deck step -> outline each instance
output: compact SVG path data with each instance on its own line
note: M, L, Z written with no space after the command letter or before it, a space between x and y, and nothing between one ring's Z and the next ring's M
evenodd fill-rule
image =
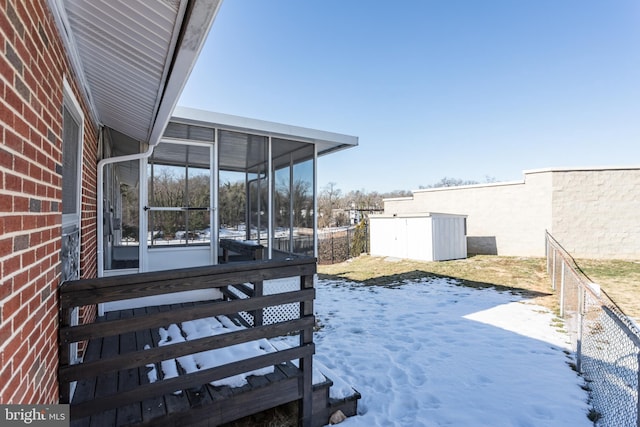
M330 398L330 389L334 382L325 375L326 381L313 385L313 408L312 412L313 416L313 427L321 427L327 425L332 414L340 410L344 415L348 417L357 415L357 403L361 396L354 388L353 394L342 399Z

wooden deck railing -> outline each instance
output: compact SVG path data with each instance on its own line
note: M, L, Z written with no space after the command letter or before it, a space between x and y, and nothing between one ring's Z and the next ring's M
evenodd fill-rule
M298 359L299 374L295 390L284 391L272 390L266 395L274 395L274 403L299 400L300 425L311 425L312 401L312 356L314 352L313 331L315 320L313 313L314 288L313 277L316 271L316 261L312 258L298 258L291 260L275 260L237 263L68 282L59 288L60 318L59 338L60 352L59 382L61 403L69 403L71 383L129 369L144 368L147 364L156 363L187 355L261 339L299 333L299 345L286 350L266 354L150 383L141 384L101 397L94 397L79 403L71 402L71 419L78 419L179 390L193 389L217 380ZM255 326L232 332L144 350L139 349L122 353L122 348L109 356L74 364L70 361L70 347L73 343L129 334L202 318L221 315L234 315L241 312L256 313L266 308L288 303L300 303L300 314L298 318L267 325L257 322ZM265 296L251 296L243 299L210 301L163 311L148 312L142 309L142 315L124 319L98 321L91 324L71 326L71 312L76 307L139 297L147 297L185 291L216 288L224 292L231 286L252 283L259 289L264 280L299 276L300 290ZM149 424L157 425L157 420Z

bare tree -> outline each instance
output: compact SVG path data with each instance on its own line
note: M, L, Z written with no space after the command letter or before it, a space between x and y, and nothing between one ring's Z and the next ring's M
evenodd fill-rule
M333 210L337 207L339 199L341 195L341 190L337 188L337 184L334 182L329 182L320 192L318 199L318 204L319 214L318 225L321 227L327 227L332 226L335 222L333 216Z

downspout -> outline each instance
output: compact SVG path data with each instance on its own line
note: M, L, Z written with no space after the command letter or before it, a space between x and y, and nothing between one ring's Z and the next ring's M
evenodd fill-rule
M267 178L268 182L268 207L267 205L268 212L267 217L268 221L267 228L268 259L271 260L273 256L274 228L274 217L275 209L273 204L274 198L273 194L274 182L274 178L275 174L273 169L272 148L272 137L268 136L268 154L267 165L268 174Z
M317 167L318 149L317 144L314 144L313 169L313 232L313 255L317 260L319 255L318 250L318 218L319 214L318 207L317 174Z
M97 251L98 273L98 277L103 277L104 271L104 263L103 242L104 238L103 234L104 228L104 205L103 201L104 167L107 165L115 163L142 159L150 157L156 145L149 145L145 152L134 154L108 158L99 161L97 167L97 213L98 217L97 226Z
M210 216L210 244L212 257L211 264L218 264L219 248L219 232L220 228L219 223L219 214L218 210L219 202L219 193L220 189L219 184L219 149L218 142L219 138L218 133L218 128L214 128L214 145L211 151L211 162L210 169L212 172L210 178L210 183L213 194L210 195L210 212L212 213Z

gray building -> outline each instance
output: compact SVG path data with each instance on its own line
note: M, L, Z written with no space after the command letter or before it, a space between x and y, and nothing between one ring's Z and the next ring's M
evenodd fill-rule
M469 254L494 254L512 256L545 256L545 230L549 231L572 255L580 258L640 259L640 167L604 167L599 168L555 168L524 171L523 181L416 190L411 197L384 199L384 213L390 215L401 215L431 212L442 212L467 215L467 248Z

